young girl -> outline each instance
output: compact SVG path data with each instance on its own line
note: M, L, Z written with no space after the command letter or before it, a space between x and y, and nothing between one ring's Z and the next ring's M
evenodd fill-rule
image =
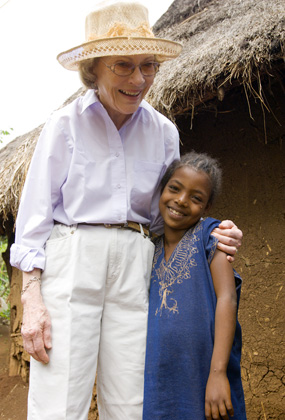
M241 279L233 270L225 254L217 249L217 241L210 233L220 222L211 218L201 219L213 203L220 189L221 181L221 171L216 161L205 154L191 152L172 164L162 180L162 192L159 204L159 208L164 221L164 236L157 239L151 281L146 362L145 371L144 420L177 420L228 419L245 420L246 416L240 369L241 343L241 329L237 319L237 311L241 285Z

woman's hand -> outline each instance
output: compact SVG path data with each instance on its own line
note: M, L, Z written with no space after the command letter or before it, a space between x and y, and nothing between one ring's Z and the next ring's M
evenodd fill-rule
M234 255L238 252L238 248L241 246L243 234L241 230L237 228L237 227L231 220L227 220L221 222L218 228L215 228L211 234L216 237L219 241L217 248L226 253L227 254L227 258L229 262L234 262Z
M229 420L229 415L233 417L234 412L231 400L231 395L229 382L227 377L226 372L219 372L215 371L210 373L206 387L205 400L205 416L207 420Z
M42 299L39 282L32 282L22 296L21 300L23 305L23 319L21 331L23 339L23 345L25 350L36 360L45 364L49 363L49 358L46 350L51 349L51 324L49 315ZM35 270L30 273L23 273L23 287L31 277L35 276L39 277L41 271Z

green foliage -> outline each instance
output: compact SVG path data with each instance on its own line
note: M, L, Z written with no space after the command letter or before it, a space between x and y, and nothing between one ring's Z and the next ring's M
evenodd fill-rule
M8 307L8 309L1 309L1 306L0 309L0 317L7 319L11 318L10 317L10 305L8 301L8 299L10 291L10 287L9 280L7 272L6 265L2 258L2 253L5 252L6 248L7 248L8 242L6 237L0 236L0 297L7 303Z
M9 132L13 130L13 128L10 128L10 131L6 130L1 130L0 128L0 143L4 142L3 141L3 136L6 136L12 134Z

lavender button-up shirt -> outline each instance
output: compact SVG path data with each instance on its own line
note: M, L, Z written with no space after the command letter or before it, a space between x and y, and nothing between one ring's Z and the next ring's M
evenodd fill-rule
M175 159L179 158L179 136L176 128L168 119L153 109L147 102L143 101L138 109L119 131L115 126L93 90L89 90L86 94L65 107L53 113L43 129L34 153L23 191L16 224L16 238L11 250L11 264L24 271L30 271L34 268L45 268L45 243L49 237L54 224L54 220L69 225L80 223L123 223L128 220L151 225L152 230L159 231L162 226L158 208L159 192L159 183L169 164Z

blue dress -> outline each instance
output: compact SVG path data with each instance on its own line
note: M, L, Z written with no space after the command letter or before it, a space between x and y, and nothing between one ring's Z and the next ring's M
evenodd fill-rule
M205 392L213 350L216 297L209 267L216 249L217 241L210 233L220 222L211 218L207 218L198 222L195 226L187 231L175 249L167 263L164 258L164 247L162 237L157 241L153 264L151 283L145 373L144 404L143 420L205 420ZM246 420L246 415L240 368L241 346L241 329L237 319L236 331L227 372L231 388L231 396L235 414L231 419L240 420ZM240 295L241 279L235 272L237 286L238 300Z

